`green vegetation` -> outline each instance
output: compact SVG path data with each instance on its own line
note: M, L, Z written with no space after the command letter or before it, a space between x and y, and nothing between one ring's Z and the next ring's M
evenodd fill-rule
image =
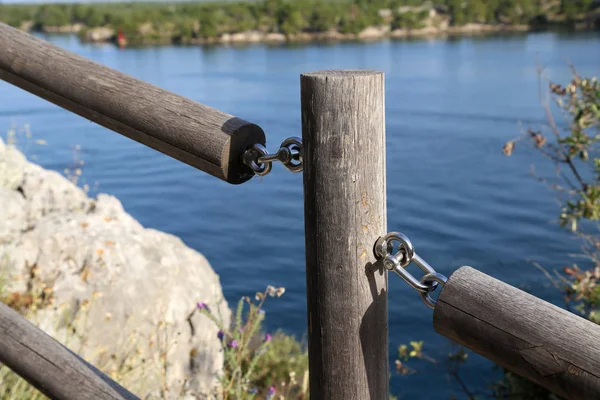
M460 26L470 23L505 24L540 24L540 21L568 23L580 20L589 13L594 12L594 0L439 0L435 2L427 2L423 0L340 0L332 2L321 0L264 0L253 2L227 2L147 3L143 2L23 5L0 5L0 21L16 27L25 27L35 30L56 30L60 27L70 27L80 23L83 35L88 28L106 27L123 32L130 43L154 42L187 42L209 38L215 38L222 34L243 32L254 30L266 33L282 33L289 36L301 33L319 33L334 31L346 34L357 34L368 26L389 25L394 29L418 29L424 27L426 22L435 25L445 20L452 26Z
M197 310L210 318L219 328L218 336L221 341L224 354L224 371L220 379L220 392L218 398L234 400L269 399L273 398L302 400L308 398L308 355L305 347L293 337L280 332L273 335L261 331L264 318L263 304L268 297L280 297L286 289L269 286L265 291L256 293L255 298L244 297L239 300L231 328L223 325L220 318L211 311L209 305L202 303L197 305Z

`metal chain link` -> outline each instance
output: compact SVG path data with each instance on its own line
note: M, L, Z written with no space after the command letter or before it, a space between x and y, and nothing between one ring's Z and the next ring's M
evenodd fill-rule
M289 170L293 172L300 172L303 170L302 157L302 142L301 138L295 137L290 137L283 141L278 151L273 154L269 154L266 148L260 144L256 144L245 152L243 156L243 161L245 165L249 166L256 175L263 176L268 174L271 170L273 161L279 161Z
M377 240L374 248L375 256L382 261L385 268L396 273L407 283L414 289L420 293L423 300L426 305L433 309L437 301L429 295L439 286L443 287L447 280L445 276L435 271L427 262L417 255L409 238L403 234L398 232L391 232ZM409 272L405 268L413 262L426 274L419 281ZM395 241L398 243L398 251L393 255Z

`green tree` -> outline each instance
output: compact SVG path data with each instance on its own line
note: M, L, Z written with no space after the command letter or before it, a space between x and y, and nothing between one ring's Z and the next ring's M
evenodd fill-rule
M214 12L206 12L202 14L199 20L199 29L198 33L200 37L207 38L213 38L218 36L218 28L216 24L217 17L217 13L213 11Z
M83 4L78 3L73 5L72 10L72 18L74 22L80 23L84 23L86 19L86 17L88 10L88 6Z
M421 13L417 13L410 11L407 12L399 13L398 12L395 16L391 26L392 29L408 29L410 30L424 28L424 21L425 17Z
M182 18L177 23L173 37L174 41L179 41L196 37L195 24L197 23L191 18Z
M85 24L89 27L95 27L102 26L104 23L104 16L97 8L93 7L89 7L85 19Z
M65 26L71 24L71 17L66 6L64 5L56 6L42 5L38 10L35 16L34 20L36 25L41 27L44 26Z
M463 6L463 0L450 0L449 5L450 13L451 17L452 25L457 26L464 25L467 21L465 16L465 12Z
M290 34L295 34L301 32L309 26L309 22L304 16L301 10L294 5L288 3L281 8L279 12L279 25L281 33Z
M591 10L592 5L594 0L561 0L560 5L561 12L569 19L573 19L577 17L578 14Z
M357 34L363 30L370 25L370 22L367 15L364 14L360 8L355 5L353 5L343 14L340 20L339 26L338 30L342 33Z
M257 26L257 21L254 16L250 8L244 4L235 4L228 8L227 13L231 19L230 30L233 32L245 32L254 28Z
M469 6L471 13L471 18L472 22L482 23L486 22L488 13L488 8L483 0L471 0Z
M311 13L309 20L309 27L311 31L316 32L324 32L333 29L337 28L338 18L338 14L335 8L329 3L323 3L319 2L321 3L317 3Z

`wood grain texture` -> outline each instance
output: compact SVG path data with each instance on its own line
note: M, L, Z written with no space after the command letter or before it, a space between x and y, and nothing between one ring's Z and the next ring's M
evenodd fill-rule
M469 267L462 267L451 275L439 297L434 313L434 327L437 332L471 349L487 358L567 399L579 400L600 399L600 326L515 288Z
M0 303L0 362L7 366L51 399L66 400L133 400L138 398L39 329L4 304Z
M387 399L388 393L387 273L373 255L374 242L386 232L385 136L384 91L384 76L382 72L366 71L323 71L301 75L301 86L306 246L310 384L310 399L317 400Z
M254 175L241 161L242 152L256 143L265 144L265 135L260 127L212 108L185 98L91 61L1 23L0 24L0 78L66 109L228 182L235 184L242 183Z

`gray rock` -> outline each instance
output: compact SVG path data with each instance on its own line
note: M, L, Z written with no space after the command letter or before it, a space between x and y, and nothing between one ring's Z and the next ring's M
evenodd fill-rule
M145 228L125 211L117 198L100 194L96 200L88 199L85 193L59 174L29 163L14 149L0 143L0 257L0 273L8 277L7 291L20 292L32 287L40 288L52 296L52 305L38 311L34 319L45 331L59 339L68 337L65 325L77 322L82 338L69 336L69 346L94 364L109 371L122 361L139 360L139 371L131 373L124 384L140 395L153 397L163 391L169 399L184 391L189 391L188 398L208 398L217 384L217 376L222 370L223 358L215 324L202 314L193 311L197 302L209 303L213 313L221 315L225 326L229 324L230 312L222 293L219 278L202 255L186 246L179 238L156 230ZM167 369L160 360L161 354L166 356Z
M16 191L23 181L25 170L28 163L24 155L17 150L12 146L5 144L3 140L0 137L0 187L2 187Z
M114 29L107 27L97 27L95 28L91 28L85 32L83 39L88 42L107 42L111 40L115 35Z
M9 190L0 186L0 238L0 243L10 243L26 228L27 224L26 213L25 211L26 203L24 198L20 192L13 190Z

